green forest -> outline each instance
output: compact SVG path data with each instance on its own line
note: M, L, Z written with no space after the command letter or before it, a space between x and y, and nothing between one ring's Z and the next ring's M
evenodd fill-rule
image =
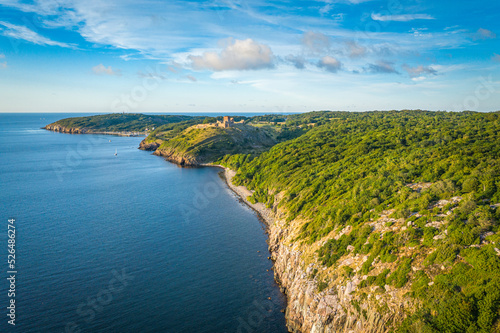
M69 129L74 128L86 130L88 132L120 132L124 131L131 132L142 132L149 128L157 127L162 125L185 121L193 118L193 117L181 115L152 115L121 113L115 113L113 114L97 115L93 116L66 118L58 121L54 123Z
M260 155L241 154L225 156L218 162L237 171L233 181L254 191L250 200L286 209L288 221L299 218L305 221L295 241L305 245L327 239L317 253L320 262L329 268L350 252L369 256L358 275L369 275L360 287L380 286L380 291L386 283L399 288L409 288L408 296L419 304L397 330L404 332L482 332L500 331L500 261L499 257L500 183L500 113L402 111L353 113L345 112L318 112L287 119L288 126L317 123L298 138L282 142ZM383 233L374 232L370 223L389 209L392 217L404 221L405 228ZM374 261L384 263L395 263L393 271L386 270L375 276L370 274ZM352 231L337 239L328 239L329 234L351 225ZM413 271L411 266L417 262L422 269ZM279 193L285 194L278 203L274 196ZM353 269L346 267L349 275Z

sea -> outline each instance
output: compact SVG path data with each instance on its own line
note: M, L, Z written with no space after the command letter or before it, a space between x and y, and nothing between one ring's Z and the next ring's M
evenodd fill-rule
M266 241L267 237L265 227L254 212L240 201L219 176L220 169L211 167L195 168L182 168L138 148L142 137L123 137L104 135L82 135L55 133L40 128L59 119L83 114L26 114L0 114L0 205L0 332L142 332L192 332L201 333L242 332L246 333L287 332L284 313L286 300L275 281Z

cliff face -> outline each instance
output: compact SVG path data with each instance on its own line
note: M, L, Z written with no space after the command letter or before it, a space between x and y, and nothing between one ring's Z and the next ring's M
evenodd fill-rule
M44 129L56 132L72 134L101 134L108 135L127 136L127 137L134 136L142 135L146 134L142 132L116 131L100 131L91 129L75 127L66 127L61 125L56 122L45 126ZM153 150L155 149L150 149Z
M153 155L164 157L168 161L177 164L181 166L197 166L204 162L199 158L180 153L176 149L166 148L158 149L163 141L160 140L147 142L145 138L140 144L139 149L149 151L154 151Z
M367 256L348 256L334 268L325 268L314 259L315 245L305 245L296 240L297 235L303 221L296 220L285 222L285 215L277 206L280 195L276 195L276 202L272 208L268 208L262 203L251 204L247 199L253 193L242 186L236 186L231 182L235 172L226 168L225 175L228 186L262 217L268 226L269 248L274 265L275 278L287 298L286 318L288 329L295 333L341 333L359 333L363 332L372 333L386 332L393 328L391 324L401 322L405 315L405 311L412 306L404 295L408 290L397 290L386 284L384 292L374 292L369 297L359 292L358 286L367 276L344 276L340 273L344 264L360 268L363 262L367 260ZM332 287L320 290L321 279L327 277L334 282ZM383 267L379 267L374 270L379 272ZM348 230L343 230L337 236Z
M163 148L165 149L156 149L153 154L157 156L162 156L168 161L177 164L181 166L196 166L200 165L205 162L201 159L188 155L184 154L180 154L174 149Z
M155 141L151 142L146 142L146 139L145 139L140 142L140 144L139 149L149 151L154 151L159 147L161 143Z
M346 281L346 286L338 286L337 291L331 290L319 292L317 281L311 277L312 265L304 270L305 263L301 256L302 252L295 247L285 244L290 237L290 231L281 223L277 222L269 227L269 248L272 258L275 262L274 270L276 279L287 297L286 321L290 332L334 333L344 332L348 333L367 332L371 333L380 332L386 332L385 322L393 314L383 317L375 309L367 307L364 312L359 313L359 308L354 305L352 293L360 281L356 279L352 281Z
M75 128L67 128L56 123L52 123L54 124L50 124L44 127L44 129L57 132L73 134L83 134L88 133L85 129Z

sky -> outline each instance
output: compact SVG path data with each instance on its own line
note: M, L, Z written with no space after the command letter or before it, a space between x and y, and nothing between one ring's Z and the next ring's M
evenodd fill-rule
M431 0L317 0L313 1L209 0L205 1L127 0L0 0L0 112L163 112L303 112L315 110L340 110L351 111L417 109L457 111L465 110L486 111L500 110L500 0L471 1Z

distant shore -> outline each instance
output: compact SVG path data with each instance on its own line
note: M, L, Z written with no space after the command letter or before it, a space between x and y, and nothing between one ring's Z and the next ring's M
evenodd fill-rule
M148 132L121 131L96 131L84 129L76 128L68 128L55 124L50 124L40 128L47 130L55 132L70 134L92 134L109 135L129 137L140 137L147 136Z

